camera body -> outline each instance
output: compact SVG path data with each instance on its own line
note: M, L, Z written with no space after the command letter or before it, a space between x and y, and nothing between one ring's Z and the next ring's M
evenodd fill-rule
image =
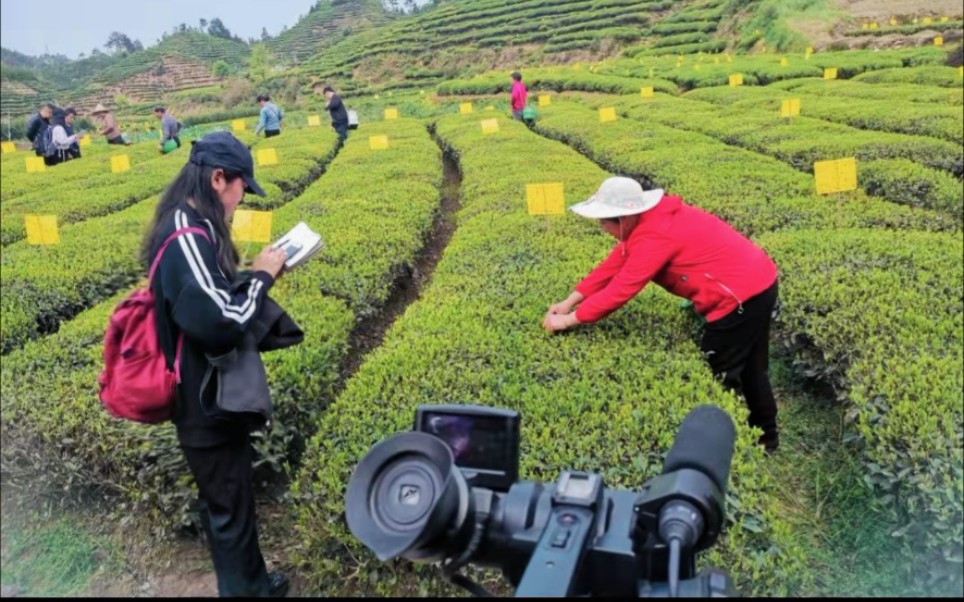
M382 561L400 556L420 562L440 562L447 578L467 564L500 569L520 596L567 596L590 595L621 596L736 596L728 574L714 569L696 574L695 553L714 544L722 524L723 493L711 477L698 469L682 467L650 479L638 493L607 488L600 474L564 470L554 484L518 480L520 417L516 411L472 405L420 405L416 412L414 431L398 434L376 445L359 464L349 484L346 502L349 527ZM670 549L664 535L691 530L686 549Z

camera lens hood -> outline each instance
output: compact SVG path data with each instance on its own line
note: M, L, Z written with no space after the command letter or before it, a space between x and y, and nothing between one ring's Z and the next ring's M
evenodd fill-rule
M350 531L383 561L402 556L412 559L423 559L436 551L419 548L440 535L460 527L468 511L469 493L466 483L455 463L451 449L440 438L421 432L407 432L397 434L373 447L357 466L349 481L346 499L346 517Z

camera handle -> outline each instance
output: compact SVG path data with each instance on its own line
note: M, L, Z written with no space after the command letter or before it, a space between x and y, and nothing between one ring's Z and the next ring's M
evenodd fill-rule
M561 472L551 498L552 510L523 575L516 589L516 596L522 597L541 596L571 596L577 584L577 575L586 552L587 544L603 502L605 488L601 476L595 473L567 470Z

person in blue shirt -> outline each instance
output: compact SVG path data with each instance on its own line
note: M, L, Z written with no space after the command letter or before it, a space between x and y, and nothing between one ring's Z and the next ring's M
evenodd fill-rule
M260 118L255 130L255 135L264 130L266 138L279 135L284 114L283 110L274 103L270 101L270 97L265 94L257 96L257 102L261 105Z

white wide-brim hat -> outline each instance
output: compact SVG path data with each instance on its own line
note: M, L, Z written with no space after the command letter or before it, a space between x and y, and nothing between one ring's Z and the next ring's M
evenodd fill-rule
M657 189L645 191L639 183L631 178L615 176L607 179L602 183L596 193L586 201L572 205L569 209L582 216L595 219L614 218L642 213L651 209L656 206L664 195L664 189Z

